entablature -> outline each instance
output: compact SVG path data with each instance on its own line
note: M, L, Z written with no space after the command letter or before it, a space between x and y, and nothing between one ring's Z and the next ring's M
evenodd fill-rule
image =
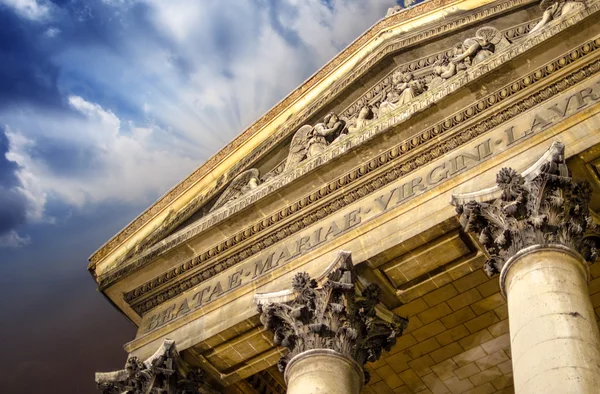
M110 271L118 270L124 258L133 256L136 250L142 249L164 237L216 196L231 180L289 139L298 126L319 115L337 100L342 92L347 93L349 86L359 80L377 64L392 55L457 32L467 27L514 10L533 5L532 0L518 0L489 2L485 1L453 1L433 0L393 15L379 22L304 84L178 186L172 190L113 239L92 256L90 268L96 276L105 276ZM148 236L153 240L149 244L143 242Z

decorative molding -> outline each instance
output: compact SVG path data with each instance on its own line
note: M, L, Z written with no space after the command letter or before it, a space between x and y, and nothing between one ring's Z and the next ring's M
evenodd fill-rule
M396 72L415 72L424 71L428 74L423 78L427 79L433 76L432 64L442 59L452 56L455 47L403 64L393 70L343 111L341 117L347 119L353 116L355 110L367 104L381 99L391 88L391 75ZM160 240L165 238L172 231L184 220L192 215L205 201L204 196L199 196L190 203L183 209L165 219L163 224L136 247L131 249L120 261L121 265L131 258L143 256L145 251L155 245L160 248L162 244L157 244ZM515 40L527 34L531 26L538 20L533 20L502 31L503 37L511 40ZM285 170L287 159L281 162L263 177L262 182L265 182L279 175ZM219 203L220 199L208 212L213 211L223 205ZM237 179L246 172L242 172L232 181L230 185ZM220 195L226 194L230 186ZM219 220L222 220L230 215L229 213ZM205 225L204 229L209 228Z
M350 253L341 251L336 260L340 262L328 275L321 287L306 273L297 273L292 280L293 299L287 302L271 301L268 293L256 298L261 322L266 329L274 333L274 344L286 347L290 351L278 361L278 369L283 372L291 359L306 351L320 349L329 349L353 360L363 367L366 362L376 362L384 350L389 351L408 324L408 319L397 316L383 307L379 302L380 288L375 284L370 284L359 292L357 288L357 278ZM368 381L368 374L365 370L365 381ZM279 292L273 296L279 300Z
M371 105L387 92L390 88L392 75L395 72L409 72L413 73L420 78L424 78L428 82L433 78L433 66L438 62L452 58L454 54L455 46L443 50L399 65L378 81L353 102L339 113L342 118L349 119L357 114L364 105ZM516 25L501 31L505 39L514 42L525 37L533 26L538 23L539 19L535 19L518 25Z
M203 383L201 370L189 369L179 356L173 340L165 339L157 351L142 363L136 356L128 358L124 369L106 373L96 373L95 379L99 390L104 394L148 394L152 393L173 394L190 394L199 393L214 394L218 393ZM187 369L186 373L181 372Z
M152 218L165 209L177 198L215 168L220 162L248 140L275 118L282 111L289 106L372 39L382 33L385 29L452 4L455 0L430 0L380 21L363 34L321 69L227 145L208 160L185 179L173 188L90 256L90 268L104 258L147 223ZM288 137L302 124L339 94L344 88L364 74L374 64L391 53L437 36L447 34L483 19L535 2L534 0L509 0L504 2L480 7L471 14L449 18L411 35L405 34L395 43L384 42L384 46L334 85L316 101L294 117L244 159L216 180L215 184L204 194L193 200L178 216L182 221L188 218L195 209L201 206L215 195L223 186L266 153L283 139Z
M588 204L591 198L591 187L587 181L579 182L572 179L564 157L564 145L555 142L548 152L522 176L510 167L501 169L496 177L497 187L492 191L488 189L465 196L458 195L452 199L460 216L460 222L465 231L474 233L489 255L489 259L484 265L484 269L488 276L499 274L508 260L524 249L537 245L561 245L577 251L586 261L592 263L597 259L600 246L600 229L594 222L589 212ZM500 196L492 201L484 202L473 200L465 202L467 198L479 195L488 196L494 192L499 192Z
M580 59L600 49L600 37L586 43L511 83L436 124L329 183L316 191L267 218L248 227L228 239L125 294L125 299L140 315L163 302L176 296L205 280L335 212L348 204L369 194L462 146L477 137L517 116L523 112L548 100L565 90L600 71L600 61L595 61L571 73L563 79L531 93L504 109L499 110L458 133L454 133L460 126L493 106L497 109L499 104L528 88L538 86L542 81ZM227 255L235 246L268 230L272 230L245 247ZM341 189L345 193L312 210L316 203ZM431 146L426 150L405 160L405 156L431 141ZM179 279L198 266L208 264L212 259L213 263L190 275ZM368 175L385 168L375 179L363 181ZM451 134L440 142L436 137ZM166 286L170 281L179 280L176 284ZM295 220L289 217L301 213Z

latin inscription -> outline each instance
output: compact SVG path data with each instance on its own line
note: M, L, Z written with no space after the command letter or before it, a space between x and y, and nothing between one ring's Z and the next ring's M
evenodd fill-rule
M587 87L559 101L538 109L529 117L531 121L513 121L514 125L491 132L488 138L473 147L465 148L430 168L422 175L409 178L398 186L376 196L361 201L361 205L336 218L325 221L317 228L303 232L296 238L276 246L271 252L256 259L242 263L226 274L209 280L185 297L174 302L160 311L154 311L143 319L144 332L149 332L175 319L186 315L230 292L263 276L267 275L275 269L325 242L330 241L347 232L364 221L376 217L421 193L503 151L575 113L597 102L600 98L600 83Z

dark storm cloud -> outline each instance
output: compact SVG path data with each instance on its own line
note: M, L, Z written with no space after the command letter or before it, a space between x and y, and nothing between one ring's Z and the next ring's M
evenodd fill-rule
M15 172L19 169L17 164L7 159L6 154L9 150L9 142L5 132L4 127L0 125L0 236L5 234L23 224L26 218L26 204L23 196L16 188L20 184Z

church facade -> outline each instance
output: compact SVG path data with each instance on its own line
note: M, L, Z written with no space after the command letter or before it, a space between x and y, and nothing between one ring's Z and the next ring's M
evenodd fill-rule
M96 382L103 393L233 393L238 394L305 393L597 393L600 386L600 262L600 0L430 0L406 9L395 8L289 95L95 252L88 267L101 292L138 327L137 336L123 346L130 355L123 370L97 373Z

